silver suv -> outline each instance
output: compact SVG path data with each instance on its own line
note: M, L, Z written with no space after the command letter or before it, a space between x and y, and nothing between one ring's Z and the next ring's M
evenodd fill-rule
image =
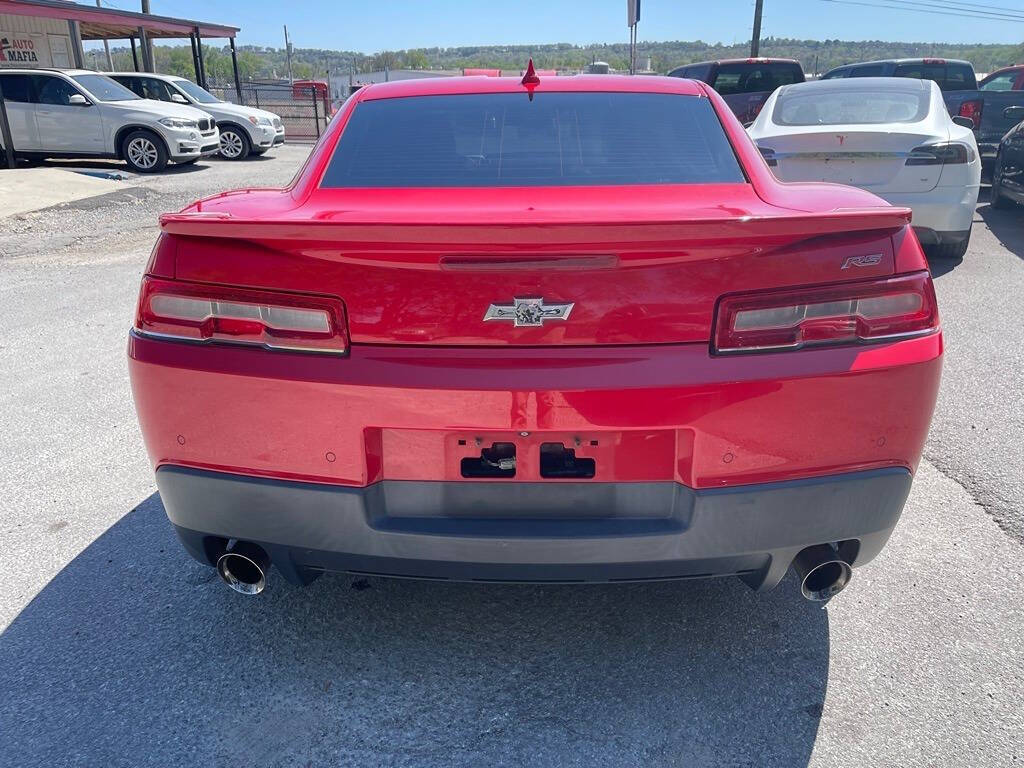
M113 79L145 98L190 105L209 113L216 119L220 132L220 153L225 159L234 160L242 159L250 155L263 155L269 148L285 142L285 131L280 117L272 112L221 100L198 85L182 77L149 73L123 73L107 73Z
M16 156L28 158L58 158L103 157L123 159L133 170L146 173L162 171L169 162L190 163L219 150L219 130L209 115L190 106L144 99L104 75L85 70L2 69L0 78Z

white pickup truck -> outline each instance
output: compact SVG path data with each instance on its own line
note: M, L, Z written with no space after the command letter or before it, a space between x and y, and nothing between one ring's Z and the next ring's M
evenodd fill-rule
M0 83L11 129L13 146L16 156L29 159L103 157L122 159L135 171L147 173L162 171L170 162L186 164L218 151L221 143L217 126L208 114L190 106L143 99L106 76L86 70L4 69L0 71Z
M261 155L272 147L285 142L285 131L280 117L274 113L221 100L198 85L186 79L177 76L148 73L118 72L107 75L144 98L189 105L208 113L215 119L220 131L220 153L225 159L234 160L242 159L250 155Z

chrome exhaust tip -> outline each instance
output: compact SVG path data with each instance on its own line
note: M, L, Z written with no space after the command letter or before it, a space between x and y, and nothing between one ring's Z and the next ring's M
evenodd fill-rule
M247 542L236 541L218 558L216 568L222 580L233 590L242 594L253 595L261 593L266 585L266 577L270 564L270 558L260 546Z
M806 548L801 551L794 560L793 565L800 580L801 592L804 598L814 601L825 601L835 596L847 586L852 577L852 569L849 563L842 559L836 549L826 543Z

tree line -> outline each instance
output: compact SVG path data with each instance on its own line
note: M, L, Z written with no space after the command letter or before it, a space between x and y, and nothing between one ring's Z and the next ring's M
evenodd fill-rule
M329 70L334 77L388 69L455 70L472 67L520 70L531 56L538 68L578 71L593 61L605 61L618 71L628 69L629 43L578 45L564 43L538 45L440 47L387 51L371 54L357 52L292 47L292 76L297 79L322 78ZM761 56L798 59L807 73L821 73L841 64L875 59L929 57L964 59L972 62L978 72L989 72L1000 67L1024 61L1024 45L986 44L953 44L873 41L807 40L768 37L761 42ZM749 42L728 45L698 41L642 42L638 44L638 62L643 66L649 57L652 71L663 73L677 66L698 61L748 56ZM241 46L238 50L239 73L243 80L284 78L289 74L285 49L260 46ZM154 46L156 69L163 73L195 78L190 46ZM226 84L232 80L230 49L204 45L204 59L209 80ZM115 71L131 70L133 66L130 48L116 48L112 50ZM88 51L88 65L106 70L103 51Z

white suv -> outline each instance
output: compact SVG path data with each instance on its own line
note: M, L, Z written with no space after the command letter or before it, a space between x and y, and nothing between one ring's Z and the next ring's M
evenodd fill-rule
M45 158L112 157L125 160L133 170L147 173L162 171L169 162L190 163L219 150L219 131L210 116L192 107L141 99L129 90L101 74L84 70L2 69L0 76L16 156L36 159Z
M208 113L216 119L220 132L220 152L223 157L230 160L243 159L251 154L261 155L273 146L283 143L285 139L285 131L280 117L274 113L221 100L198 85L181 77L148 73L134 73L120 72L107 75L144 98L191 105Z

